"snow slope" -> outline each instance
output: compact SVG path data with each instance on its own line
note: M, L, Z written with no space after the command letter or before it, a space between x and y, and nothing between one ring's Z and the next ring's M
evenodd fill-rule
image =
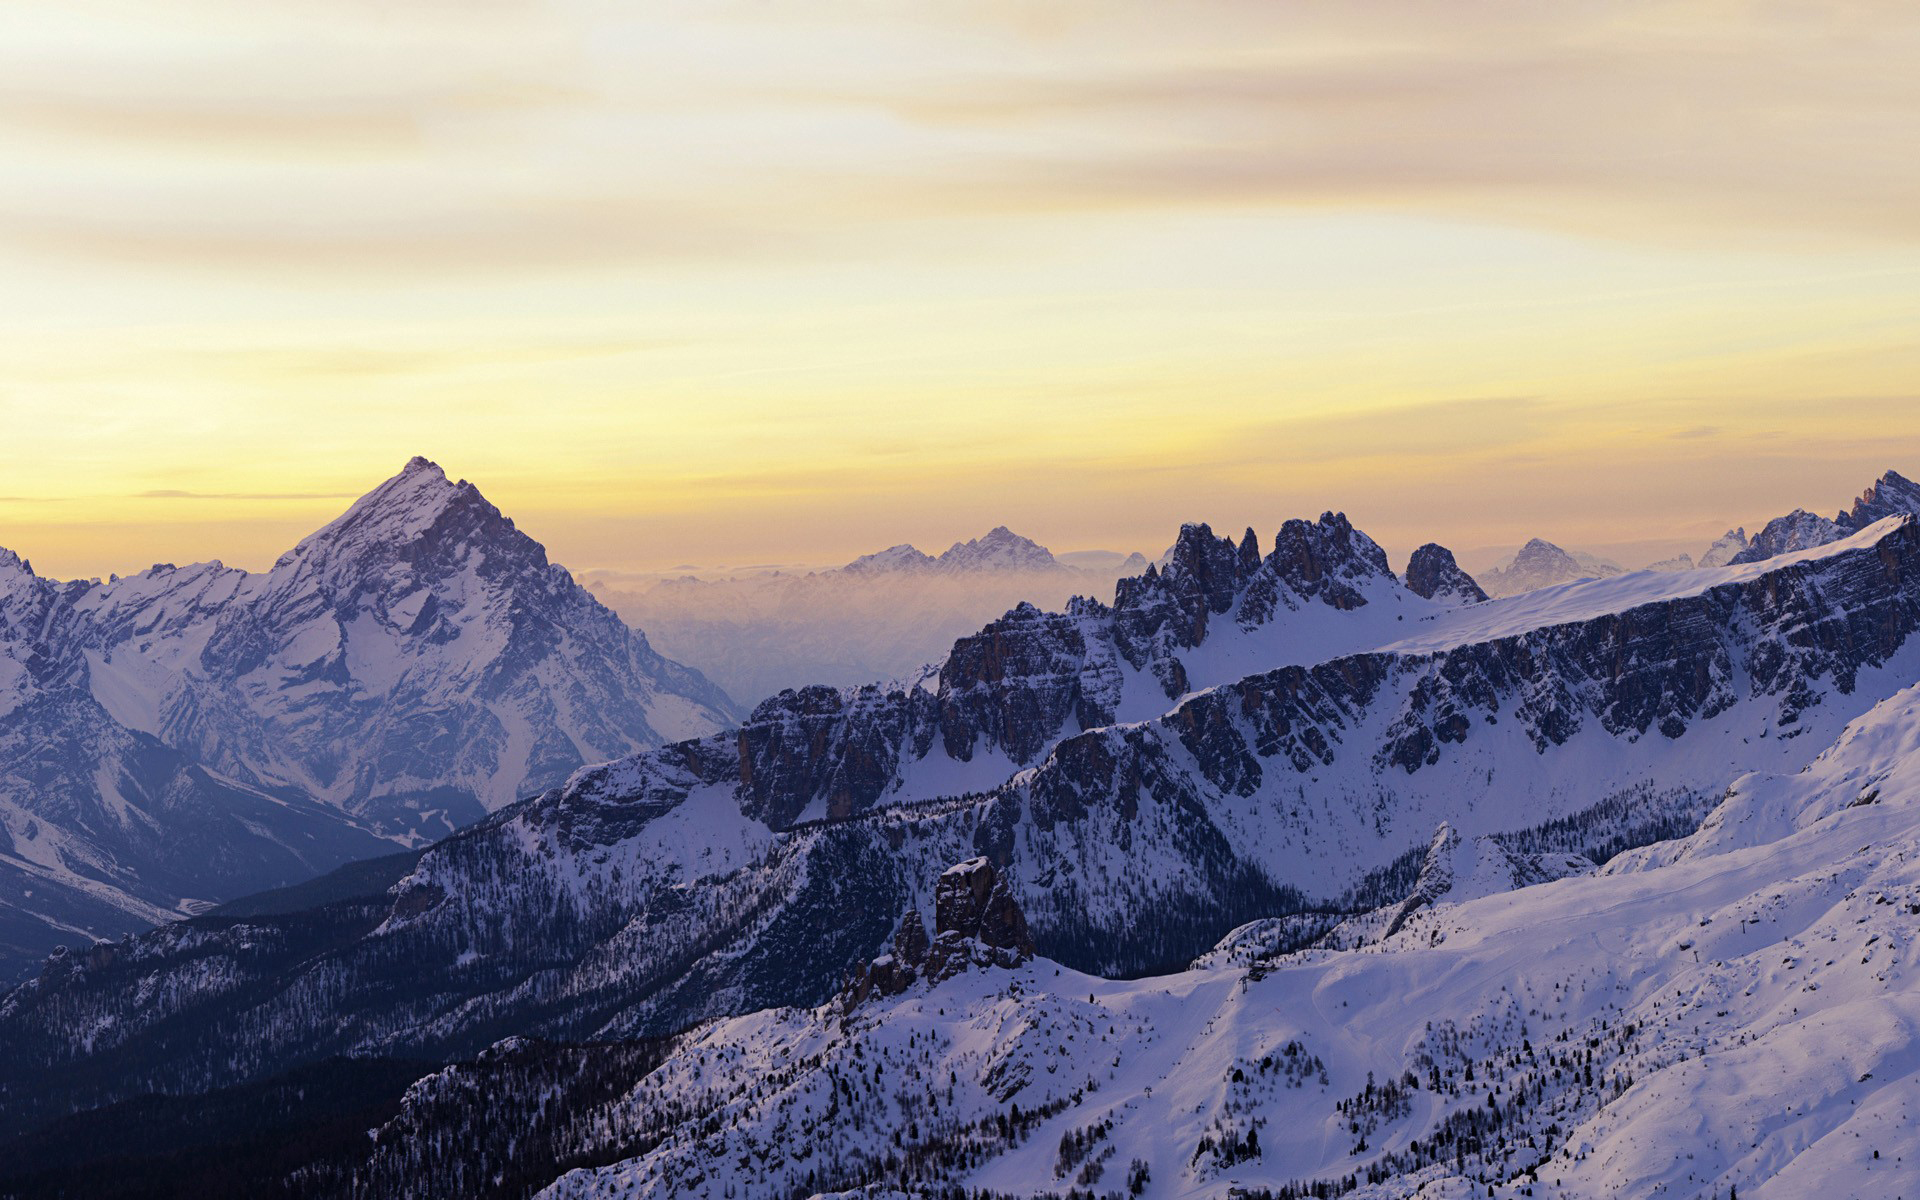
M697 1030L609 1116L675 1110L681 1117L659 1145L625 1163L567 1174L543 1194L553 1197L760 1195L904 1182L910 1195L943 1183L1010 1196L1121 1186L1137 1159L1153 1197L1254 1196L1317 1180L1358 1197L1613 1196L1892 1197L1920 1195L1920 961L1914 957L1920 887L1920 685L1877 704L1801 772L1745 776L1698 835L1611 863L1607 870L1460 901L1443 891L1387 938L1134 981L1105 981L1038 960L1013 970L980 970L853 1009L769 1010Z

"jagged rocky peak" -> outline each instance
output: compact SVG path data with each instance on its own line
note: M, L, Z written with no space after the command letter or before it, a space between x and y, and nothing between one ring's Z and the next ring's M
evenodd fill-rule
M887 998L901 994L920 978L932 945L918 910L908 910L897 926L888 950L857 970L846 991L845 1006L852 1009L874 993Z
M1707 549L1697 561L1700 568L1716 568L1730 565L1738 555L1747 549L1750 543L1744 527L1728 530Z
M1734 536L1733 532L1722 538L1702 561L1703 566L1758 562L1775 556L1802 551L1837 541L1891 516L1920 515L1920 485L1889 469L1856 499L1851 509L1839 513L1832 520L1801 508L1768 522L1764 528L1722 561L1715 553Z
M345 513L303 540L275 564L275 575L306 575L341 563L355 568L398 560L416 563L453 544L476 541L507 542L543 568L547 565L544 547L522 533L467 480L452 481L436 463L417 455L397 474L360 498Z
M1316 521L1297 519L1285 521L1276 534L1272 553L1262 558L1256 532L1249 527L1238 540L1215 535L1208 523L1185 523L1172 547L1146 575L1121 581L1116 591L1116 608L1149 607L1148 596L1156 591L1182 601L1196 622L1187 645L1195 645L1205 632L1200 612L1225 613L1251 584L1255 622L1270 614L1279 585L1302 597L1316 598L1335 608L1353 609L1368 602L1360 589L1370 581L1395 579L1383 550L1369 536L1354 528L1343 513L1326 512Z
M1471 575L1459 567L1451 551L1435 543L1426 543L1413 552L1406 571L1406 586L1415 594L1428 599L1453 600L1459 603L1474 603L1486 601L1489 597Z
M1792 513L1773 519L1753 538L1747 548L1729 560L1733 564L1757 562L1780 555L1813 548L1839 540L1850 532L1837 522L1802 509L1796 509Z
M1856 500L1850 512L1843 514L1840 522L1855 531L1887 517L1904 514L1920 514L1920 485L1889 469L1880 479L1866 489Z
M1285 522L1277 533L1271 561L1276 574L1306 595L1320 590L1334 607L1349 608L1365 604L1365 599L1342 585L1362 584L1371 579L1394 578L1383 549L1364 533L1354 528L1343 512L1324 512L1317 522L1295 519Z
M935 939L954 937L977 941L990 948L1014 951L1026 958L1035 950L1025 919L1003 876L985 856L978 856L949 867L936 882L935 897L936 908Z
M1217 613L1226 611L1251 573L1246 557L1231 537L1217 537L1207 523L1184 523L1174 544L1163 560L1155 582L1165 589L1204 599L1207 608ZM1138 581L1122 580L1121 591L1129 584Z

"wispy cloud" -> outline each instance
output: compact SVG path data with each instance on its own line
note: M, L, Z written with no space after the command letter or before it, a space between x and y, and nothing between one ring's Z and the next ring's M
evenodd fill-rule
M341 492L203 492L174 489L154 489L133 494L134 499L195 500L290 501L354 498L358 493Z

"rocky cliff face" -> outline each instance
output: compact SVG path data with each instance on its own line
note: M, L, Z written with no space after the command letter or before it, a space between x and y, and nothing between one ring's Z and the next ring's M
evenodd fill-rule
M930 941L916 909L904 914L886 953L858 969L842 1000L849 1010L872 996L896 996L923 978L935 983L971 968L1014 967L1033 958L1036 949L1023 913L1007 881L985 857L975 857L941 872L934 889L936 934Z

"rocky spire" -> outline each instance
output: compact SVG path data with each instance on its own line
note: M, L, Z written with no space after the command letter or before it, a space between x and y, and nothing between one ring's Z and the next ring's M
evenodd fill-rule
M936 983L972 967L1014 967L1032 958L1036 950L1025 918L1004 876L983 855L949 867L935 883L935 935L930 942L917 910L908 910L896 928L888 951L857 970L843 994L843 1007L850 1011L871 995L893 996L905 991L922 977Z

